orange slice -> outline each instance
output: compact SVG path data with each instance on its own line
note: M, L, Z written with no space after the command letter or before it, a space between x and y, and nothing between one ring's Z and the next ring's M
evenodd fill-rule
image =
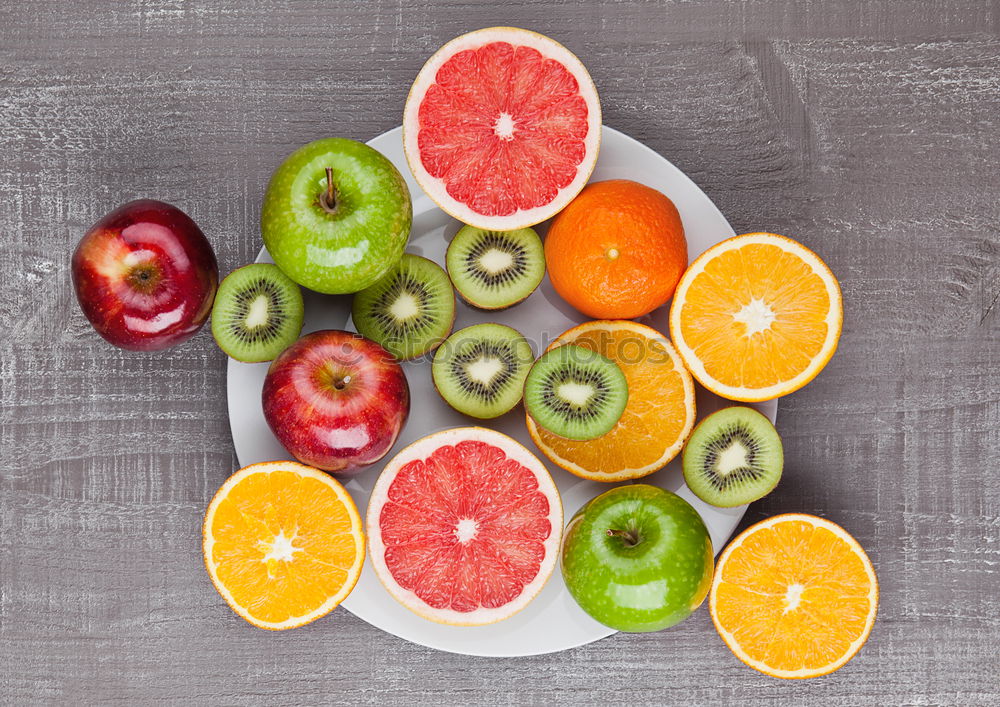
M549 345L548 349L571 343L597 351L616 362L625 374L629 389L628 403L620 420L610 432L594 440L580 442L562 438L536 425L530 416L526 416L528 430L537 447L555 463L574 474L586 479L611 482L639 478L659 470L678 454L692 430L696 416L694 382L671 343L659 332L647 326L624 320L600 320L582 324L565 332Z
M751 527L735 538L720 556L709 597L711 615L721 637L738 658L751 667L770 676L789 679L816 677L837 670L854 656L869 637L877 613L878 584L871 562L857 541L841 527L829 521L806 514L777 515Z
M203 527L203 549L206 568L217 590L237 614L261 629L280 630L304 625L330 612L351 592L361 574L365 542L358 510L343 486L322 471L294 462L284 461L255 464L239 470L224 483L208 506Z
M681 278L670 308L670 335L688 369L703 386L728 399L752 402L772 399L796 391L814 378L827 363L836 349L843 321L841 292L834 274L816 254L793 240L771 233L751 233L732 238L715 245L696 259Z

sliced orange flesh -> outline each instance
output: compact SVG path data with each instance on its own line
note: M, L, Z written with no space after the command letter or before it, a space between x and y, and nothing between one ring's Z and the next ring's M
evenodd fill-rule
M709 249L690 266L677 288L670 312L671 336L682 358L697 380L717 394L734 400L757 401L778 397L802 387L820 371L835 351L842 324L842 304L839 286L829 269L816 255L796 242L775 234L757 233L734 237Z
M618 481L642 477L659 470L675 457L692 430L695 418L694 383L670 342L655 329L631 321L605 320L586 323L569 330L556 339L548 349L571 343L598 351L618 364L625 375L629 391L628 403L620 420L610 432L594 440L581 442L562 438L538 426L528 416L527 425L536 446L557 464L580 477L600 481Z
M204 524L204 549L206 566L216 587L235 612L258 627L273 629L289 628L313 621L336 607L357 583L364 557L364 541L359 513L343 486L321 471L293 462L275 462L253 465L237 472L226 482L209 505Z
M750 666L773 677L804 678L826 674L839 668L855 655L869 635L877 612L878 587L872 563L855 539L834 523L806 514L789 514L775 517L751 527L732 542L719 559L710 596L710 610L717 630L737 657Z

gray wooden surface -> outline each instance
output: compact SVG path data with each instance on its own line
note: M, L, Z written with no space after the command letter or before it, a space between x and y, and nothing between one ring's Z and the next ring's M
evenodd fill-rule
M998 704L1000 692L1000 167L1000 3L974 0L834 2L830 0L553 3L388 2L4 0L0 5L0 701L246 704L824 704ZM318 136L341 135L366 140L398 124L409 83L429 53L457 33L495 23L535 28L563 41L588 64L601 93L607 123L649 144L693 177L741 232L765 229L794 236L819 251L842 281L847 315L840 350L815 383L780 403L779 426L786 443L787 475L775 493L750 508L745 524L787 510L817 513L842 524L866 546L880 575L883 602L871 640L854 661L832 676L799 684L772 680L742 666L716 636L706 609L667 633L616 636L563 654L511 660L476 659L430 651L379 632L341 609L311 626L278 635L253 629L234 616L211 587L200 560L199 525L208 499L236 465L227 421L224 358L207 334L159 356L124 353L99 340L77 308L70 285L68 256L84 229L116 204L141 195L165 199L186 209L209 234L225 272L251 259L259 247L258 208L269 171L293 148Z

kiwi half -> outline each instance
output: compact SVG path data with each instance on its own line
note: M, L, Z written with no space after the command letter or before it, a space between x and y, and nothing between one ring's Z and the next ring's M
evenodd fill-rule
M355 294L352 306L352 318L359 333L377 342L400 360L415 358L435 349L450 333L454 320L456 303L451 283L445 271L437 264L423 257L407 253L403 255L398 264L373 285Z
M304 303L300 288L274 264L252 264L233 271L223 280L218 289L212 311L211 330L216 343L229 356L242 362L265 362L273 359L296 340L301 332L304 315Z
M783 447L780 437L771 422L759 412L749 407L735 406L717 411L703 420L696 426L683 451L682 466L686 483L693 493L707 503L721 507L738 506L758 500L774 489L781 477L783 465Z
M528 297L538 286L544 277L545 269L544 249L540 238L533 229L527 228L510 231L490 231L465 225L453 238L446 253L446 268L457 291L472 306L488 310L502 309L513 305Z
M485 323L464 328L451 335L435 353L432 369L432 375L436 389L445 401L459 412L481 419L495 418L509 411L521 400L525 379L533 361L533 354L530 346L522 334L510 327L491 323Z
M525 382L524 399L526 410L537 424L555 434L569 439L583 441L597 438L609 432L621 418L628 400L628 389L625 375L617 364L595 351L574 345L564 345L547 352L536 361L529 372Z

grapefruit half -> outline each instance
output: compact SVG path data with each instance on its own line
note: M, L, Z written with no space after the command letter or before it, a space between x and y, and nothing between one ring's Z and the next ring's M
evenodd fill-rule
M544 465L527 449L503 433L478 427L448 429L422 438L399 452L387 465L373 487L367 513L370 554L376 574L394 599L415 613L436 622L455 625L484 625L506 619L527 605L541 589L556 565L562 529L562 508L558 491Z
M542 34L511 27L494 27L467 33L448 42L427 61L414 82L405 105L403 123L404 150L411 170L418 184L443 211L463 222L485 230L511 230L534 225L555 215L579 193L589 178L598 157L601 128L601 110L596 88L583 63L565 47Z

